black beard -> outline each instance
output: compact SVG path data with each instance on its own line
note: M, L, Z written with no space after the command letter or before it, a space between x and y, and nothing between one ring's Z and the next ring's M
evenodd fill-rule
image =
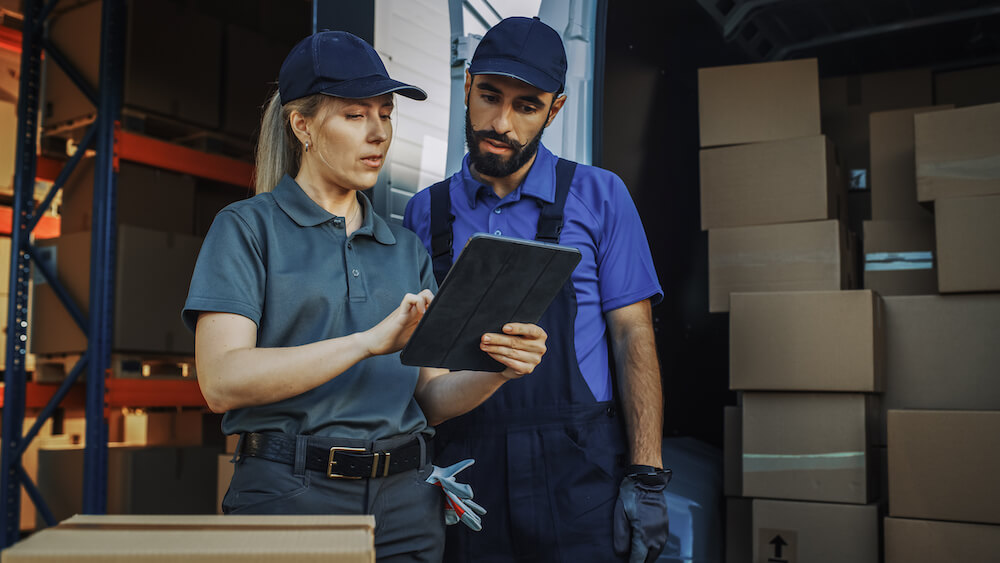
M537 135L527 143L523 145L514 141L508 137L491 130L477 131L473 129L468 109L467 108L465 128L466 141L470 156L471 163L478 173L491 177L506 177L521 169L536 153L545 127L541 128ZM505 159L500 155L484 152L479 149L479 141L483 139L492 139L510 146L514 152L510 157Z

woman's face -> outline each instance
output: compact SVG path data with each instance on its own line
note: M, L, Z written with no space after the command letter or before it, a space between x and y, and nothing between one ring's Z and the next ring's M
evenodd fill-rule
M346 190L368 189L375 185L391 142L392 132L391 114L393 109L393 97L391 93L380 96L362 99L331 98L314 120L310 129L313 142L308 152L303 155L305 159L314 159L312 167L329 183Z

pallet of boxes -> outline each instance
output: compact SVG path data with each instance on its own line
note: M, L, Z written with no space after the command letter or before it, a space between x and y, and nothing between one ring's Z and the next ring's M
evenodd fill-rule
M816 104L799 113L803 99L814 101L815 61L793 61L702 70L699 78L703 146L732 145L702 150L702 224L709 232L711 310L730 312L730 386L741 393L741 406L726 408L727 561L879 561L884 547L885 562L991 561L1000 550L997 471L1000 350L994 345L1000 330L1000 294L937 295L941 293L998 291L1000 213L988 198L997 189L985 163L1000 154L996 105L954 110L945 102L933 107L929 70L823 80L823 130L850 147L842 161L852 177L870 181L872 221L864 221L864 290L849 290L851 280L838 288L832 259L825 287L800 273L834 248L805 247L804 228L825 218L820 212L784 214L809 193L819 202L815 180L830 171L815 168L812 182L786 171L817 165L799 153L767 152L772 146L803 144L816 132ZM787 232L760 243L752 232L782 228ZM852 84L852 105L829 94ZM839 268L850 273L855 259L842 251ZM727 100L726 88L745 99ZM933 215L926 204L936 198Z

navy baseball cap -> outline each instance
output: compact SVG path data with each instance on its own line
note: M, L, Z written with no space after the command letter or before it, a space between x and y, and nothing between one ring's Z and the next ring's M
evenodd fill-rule
M416 100L425 100L428 96L422 89L391 79L378 55L370 44L358 37L345 31L321 31L313 34L300 41L290 52L281 66L278 83L280 99L282 104L311 95L320 93L338 97L358 99L372 97L394 92Z
M564 87L567 64L566 52L561 38L555 30L537 18L511 17L501 21L485 33L474 54L469 70L470 75L493 74L513 77L547 92L558 92Z

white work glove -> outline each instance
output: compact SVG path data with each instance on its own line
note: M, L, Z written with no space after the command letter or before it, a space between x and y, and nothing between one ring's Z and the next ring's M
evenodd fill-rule
M474 459L467 459L445 468L433 466L433 471L425 481L441 487L445 495L445 519L447 526L461 522L474 531L480 531L482 527L481 516L486 514L486 510L472 500L473 492L469 484L458 483L455 479L455 475L474 463Z

